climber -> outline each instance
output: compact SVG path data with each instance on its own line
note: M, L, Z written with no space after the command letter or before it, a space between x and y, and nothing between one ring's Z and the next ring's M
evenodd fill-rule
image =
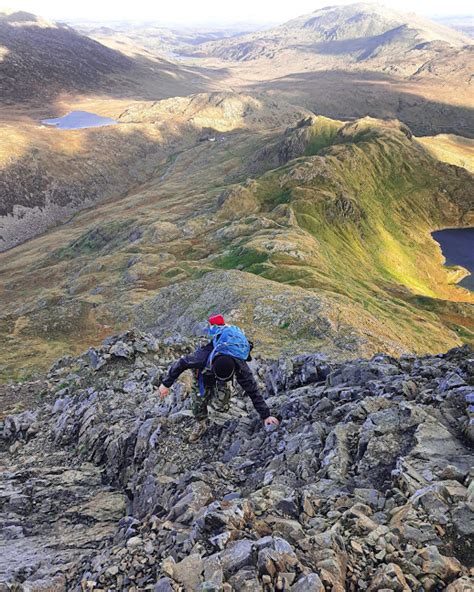
M231 382L234 376L237 382L251 399L254 406L266 426L279 425L279 420L271 415L268 407L259 391L257 384L247 363L250 358L250 352L251 346L244 334L238 327L226 325L222 315L209 316L207 331L211 341L203 347L198 348L194 353L184 356L170 366L167 374L162 378L158 390L162 400L169 394L169 389L181 373L188 369L196 369L199 390L192 393L192 408L194 416L197 422L189 437L190 443L199 440L204 434L208 427L208 404L212 402L220 411L227 411L230 405L231 391Z

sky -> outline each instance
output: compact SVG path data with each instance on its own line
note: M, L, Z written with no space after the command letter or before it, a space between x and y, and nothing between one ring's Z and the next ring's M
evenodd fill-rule
M294 0L290 2L279 0L239 0L233 3L226 0L177 0L171 1L133 0L83 0L77 2L69 2L62 0L6 0L6 6L11 9L28 11L52 20L68 20L80 18L91 20L151 20L169 24L173 23L186 25L210 23L227 23L238 22L273 23L282 22L328 5L352 3L356 0ZM428 16L441 16L473 13L472 0L391 0L385 0L384 4L394 9L407 12L415 12ZM0 4L3 8L3 0Z

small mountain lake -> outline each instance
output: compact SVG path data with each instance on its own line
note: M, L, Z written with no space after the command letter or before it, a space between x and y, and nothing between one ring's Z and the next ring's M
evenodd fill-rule
M57 127L59 129L65 129L69 130L74 129L79 129L112 125L119 123L113 119L107 117L103 117L96 114L84 111L74 111L62 117L51 119L45 119L40 122L44 124Z
M446 259L446 265L460 265L468 270L471 274L462 280L459 285L470 290L474 291L474 226L467 228L452 228L433 232L432 237L440 244L443 254Z

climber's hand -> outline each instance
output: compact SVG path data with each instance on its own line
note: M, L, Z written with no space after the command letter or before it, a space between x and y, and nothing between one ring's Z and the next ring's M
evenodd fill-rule
M158 389L159 395L162 400L167 397L170 391L170 389L165 386L162 384L161 384Z
M273 425L278 426L280 422L279 421L276 417L270 416L264 420L265 427L266 426Z

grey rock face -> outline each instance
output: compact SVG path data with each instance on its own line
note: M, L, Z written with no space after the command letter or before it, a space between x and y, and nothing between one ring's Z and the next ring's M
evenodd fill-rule
M16 590L52 589L59 590L249 591L339 592L365 590L461 590L469 578L473 549L473 457L468 438L470 392L473 388L472 353L466 347L438 356L394 359L384 356L337 365L314 354L270 363L259 361L256 369L262 388L268 384L267 403L281 419L279 428L266 432L248 400L236 391L232 407L240 412L223 417L211 411L211 427L201 440L190 445L187 438L193 426L189 395L193 377L183 375L168 398L160 402L151 383L175 359L196 345L181 338L165 344L139 331L129 331L78 357L59 360L48 374L48 393L39 407L0 421L2 473L0 533L5 541L0 558L0 581Z
M297 581L291 588L291 592L324 592L325 589L318 575L314 573L309 574L304 576Z

